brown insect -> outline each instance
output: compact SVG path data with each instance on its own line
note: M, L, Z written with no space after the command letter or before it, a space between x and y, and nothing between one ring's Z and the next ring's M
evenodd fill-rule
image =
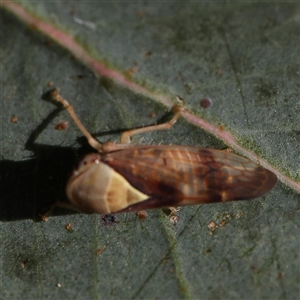
M107 214L173 206L181 206L257 198L267 193L275 186L277 179L273 173L247 159L224 151L188 146L170 146L166 145L146 146L126 144L132 135L149 131L168 129L175 123L180 116L183 109L180 105L176 105L172 108L173 118L167 123L146 127L124 132L121 138L121 145L110 142L102 144L92 137L79 120L71 105L59 95L59 90L55 89L52 93L52 97L62 104L68 111L70 115L90 144L98 153L88 154L79 162L78 166L73 172L67 184L66 193L72 205L60 203L58 205L78 210L87 213Z

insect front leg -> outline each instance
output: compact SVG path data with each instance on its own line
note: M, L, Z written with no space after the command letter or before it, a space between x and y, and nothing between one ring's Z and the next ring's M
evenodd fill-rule
M126 131L122 133L121 139L121 143L124 144L130 143L130 139L132 135L148 132L160 130L167 130L171 128L175 123L181 115L183 108L181 105L177 104L171 108L171 110L174 114L173 118L167 122L165 123L154 125L149 126L131 130Z
M181 115L183 108L181 105L177 104L173 106L171 110L174 114L171 120L165 123L126 131L122 133L121 140L121 144L111 143L113 142L108 142L103 144L96 140L88 131L81 122L75 112L73 108L66 99L63 98L59 93L59 89L55 88L51 93L51 95L57 102L61 103L68 112L75 123L83 134L87 139L89 144L100 153L105 153L117 150L125 149L132 146L128 145L125 145L130 143L130 137L134 135L147 132L161 130L167 130L171 128L175 123Z
M75 211L80 212L80 210L75 206L69 203L64 202L60 201L56 201L56 202L52 204L49 210L44 214L39 214L40 218L41 216L42 221L46 222L50 216L57 207L64 208L66 209Z
M154 131L161 130L167 130L171 128L176 122L181 115L183 110L182 106L178 104L176 104L171 108L171 112L175 113L171 120L162 124L152 125L123 132L121 136L121 143L119 144L111 142L107 142L101 145L102 154L103 153L107 153L118 150L124 149L135 146L130 145L131 139L132 136L137 134Z
M80 130L85 137L87 138L89 145L101 153L103 152L103 148L102 144L93 137L84 126L76 114L73 108L66 99L63 98L59 93L59 89L55 88L51 93L52 98L56 100L57 102L61 103L68 112L73 120Z

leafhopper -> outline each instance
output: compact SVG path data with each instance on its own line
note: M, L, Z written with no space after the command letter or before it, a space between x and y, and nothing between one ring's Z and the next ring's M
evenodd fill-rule
M273 173L247 159L225 151L197 147L173 145L136 145L128 144L132 135L149 131L168 129L175 123L180 116L183 109L181 105L175 105L172 109L174 116L169 122L123 132L120 144L109 142L102 144L93 137L83 125L77 116L69 102L60 95L57 88L51 94L54 99L62 104L68 112L89 143L97 152L84 156L72 173L66 187L66 193L72 206L59 203L58 205L79 210L86 213L106 214L124 212L137 211L158 208L190 205L251 199L263 196L275 186L277 179Z

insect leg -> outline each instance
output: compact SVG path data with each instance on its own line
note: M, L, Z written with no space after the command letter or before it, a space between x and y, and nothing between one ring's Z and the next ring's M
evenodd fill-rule
M71 204L59 201L58 201L54 203L53 203L50 208L46 213L42 215L40 214L39 216L41 217L42 221L46 222L50 216L57 207L65 208L69 210L73 210L79 212L81 211L76 208L78 207L76 207Z
M136 134L138 134L152 131L163 130L167 130L171 128L181 115L183 109L181 105L177 104L173 106L171 110L174 114L173 118L169 121L165 123L156 125L149 126L141 128L126 131L122 133L121 139L121 143L124 144L130 143L130 137Z
M92 147L101 153L102 152L103 152L102 148L102 144L93 137L92 136L87 130L81 122L77 116L73 108L69 103L67 100L60 96L59 91L59 89L55 88L51 93L51 95L54 99L62 104L68 112L75 123L83 134L87 139L91 147Z

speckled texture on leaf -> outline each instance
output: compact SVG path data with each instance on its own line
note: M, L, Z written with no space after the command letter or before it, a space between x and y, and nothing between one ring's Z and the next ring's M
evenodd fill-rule
M100 216L74 214L59 209L46 223L32 221L55 200L65 200L64 185L77 156L89 150L76 127L65 111L55 111L56 107L41 99L51 82L60 87L62 95L71 101L82 121L102 141L117 140L122 130L154 123L165 115L167 109L153 100L136 94L108 80L98 78L69 53L32 27L26 26L6 10L1 10L1 90L0 235L1 243L0 290L2 299L271 299L298 299L300 291L299 251L300 243L300 196L279 182L274 190L264 197L252 201L185 207L179 213L179 223L174 226L165 212L160 210L149 211L146 220L141 220L134 214L118 214L116 224L105 224ZM141 2L29 1L19 3L37 17L52 24L75 38L90 54L123 73L136 69L132 74L132 80L152 90L184 98L186 106L197 115L233 133L245 147L250 149L295 180L300 178L299 32L299 3L227 3ZM134 137L134 142L196 145L220 149L226 146L214 137L180 119L170 132L156 132ZM46 123L34 146L25 143L42 122ZM56 131L54 125L64 121L70 122L66 130ZM211 98L212 105L205 109L200 106L200 99ZM66 230L65 225L72 223L72 230ZM101 247L103 252L97 256L97 251ZM92 23L80 23L78 19Z

